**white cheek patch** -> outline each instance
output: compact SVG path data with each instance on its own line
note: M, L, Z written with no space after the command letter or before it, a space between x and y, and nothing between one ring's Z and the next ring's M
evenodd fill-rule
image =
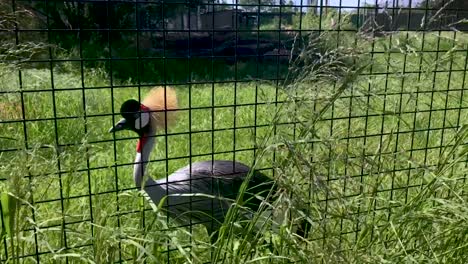
M135 127L136 129L140 129L147 126L149 123L150 117L150 113L146 112L142 112L139 118L135 119Z

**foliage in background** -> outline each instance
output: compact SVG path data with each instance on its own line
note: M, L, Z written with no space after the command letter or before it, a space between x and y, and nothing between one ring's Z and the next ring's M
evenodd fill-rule
M224 45L231 45L217 55L232 56L231 61L227 59L215 59L191 58L189 62L185 57L189 54L179 54L166 48L164 54L162 50L161 35L156 32L108 31L106 29L157 29L162 27L161 15L170 18L187 13L188 9L180 10L170 3L164 6L152 3L142 5L137 9L135 3L117 2L95 2L91 3L51 1L18 2L16 8L28 13L28 19L22 17L18 29L37 28L69 29L73 31L40 31L29 34L15 32L14 20L4 25L10 30L2 42L4 48L12 52L5 59L13 60L20 55L25 58L45 60L50 59L83 59L84 68L106 68L115 80L125 80L130 78L145 83L184 83L190 80L197 81L244 79L263 79L270 74L279 72L281 77L287 73L288 59L286 55L278 60L268 56L256 58L249 53L250 57L239 55L237 63L233 63L234 47L246 41L256 41L256 34L244 34L239 36L238 44L228 40ZM282 18L280 39L276 33L261 33L260 38L271 42L280 48L287 50L292 48L291 43L296 40L294 34L288 33L287 29L335 29L339 24L341 29L350 29L347 16L331 9L322 17L309 12L299 19L300 15L294 15L292 25L288 25L287 20ZM261 20L260 30L279 29L279 18L271 20ZM331 35L328 40L316 44L323 54L331 41L341 42ZM31 64L24 63L23 67L47 68L51 65L45 61ZM212 71L212 69L238 69L237 78L232 74L233 70ZM186 36L180 34L178 42L187 41ZM16 33L19 37L20 46L14 44ZM165 36L177 40L176 33ZM69 63L78 69L81 63ZM290 7L286 5L281 10L287 12ZM310 41L307 32L304 36L306 42ZM260 63L261 67L252 66L253 62ZM28 50L21 46L28 42ZM10 18L18 20L19 14ZM4 9L12 8L7 3ZM82 32L78 29L89 29ZM292 57L297 54L293 50ZM297 43L304 41L300 38ZM163 60L162 57L171 57ZM234 35L226 39L232 39Z
M294 15L292 27L295 28L305 30L357 30L357 28L352 24L350 14L351 16L352 12L343 11L339 9L333 8L328 8L321 13L317 13L309 10L309 11L302 15L298 14Z

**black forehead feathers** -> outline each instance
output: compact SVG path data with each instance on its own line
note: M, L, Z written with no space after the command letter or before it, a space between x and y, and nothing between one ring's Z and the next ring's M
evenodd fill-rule
M129 120L135 119L137 118L140 110L140 103L137 101L133 99L131 99L124 102L121 107L120 110L121 115L126 119L131 119Z

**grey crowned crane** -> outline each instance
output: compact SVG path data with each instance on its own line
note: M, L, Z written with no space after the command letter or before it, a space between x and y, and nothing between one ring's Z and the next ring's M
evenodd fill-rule
M164 129L174 122L177 106L177 99L175 91L171 88L156 87L152 89L141 103L132 99L125 101L122 105L120 111L123 118L112 127L108 132L115 132L123 130L130 130L135 132L140 136L137 144L133 175L136 186L144 189L150 199L157 205L165 198L163 206L167 214L181 224L200 223L206 227L212 242L216 241L219 229L224 221L226 214L232 203L236 198L243 182L248 175L251 169L244 164L235 161L219 160L195 162L174 172L166 178L155 180L145 174L145 168L149 160L150 154L155 144L155 136L158 130ZM262 201L275 188L273 180L255 169L252 173L243 197L246 202L244 206L256 212ZM243 215L248 219L248 213ZM192 196L196 194L200 196Z

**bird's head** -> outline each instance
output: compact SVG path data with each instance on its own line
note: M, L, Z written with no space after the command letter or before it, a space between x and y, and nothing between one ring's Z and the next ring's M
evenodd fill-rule
M136 100L132 99L125 101L121 106L120 113L123 118L114 125L108 132L115 132L123 130L130 130L136 132L141 137L150 134L155 134L159 130L164 130L166 123L169 125L175 121L175 111L165 111L168 110L177 110L177 98L174 89L167 87L166 88L160 87L152 89L141 103Z
M149 108L142 104L136 100L132 99L126 101L122 104L120 109L120 113L123 118L116 123L108 132L115 132L123 130L130 130L135 132L141 136L149 131L151 119L150 118L151 113Z

